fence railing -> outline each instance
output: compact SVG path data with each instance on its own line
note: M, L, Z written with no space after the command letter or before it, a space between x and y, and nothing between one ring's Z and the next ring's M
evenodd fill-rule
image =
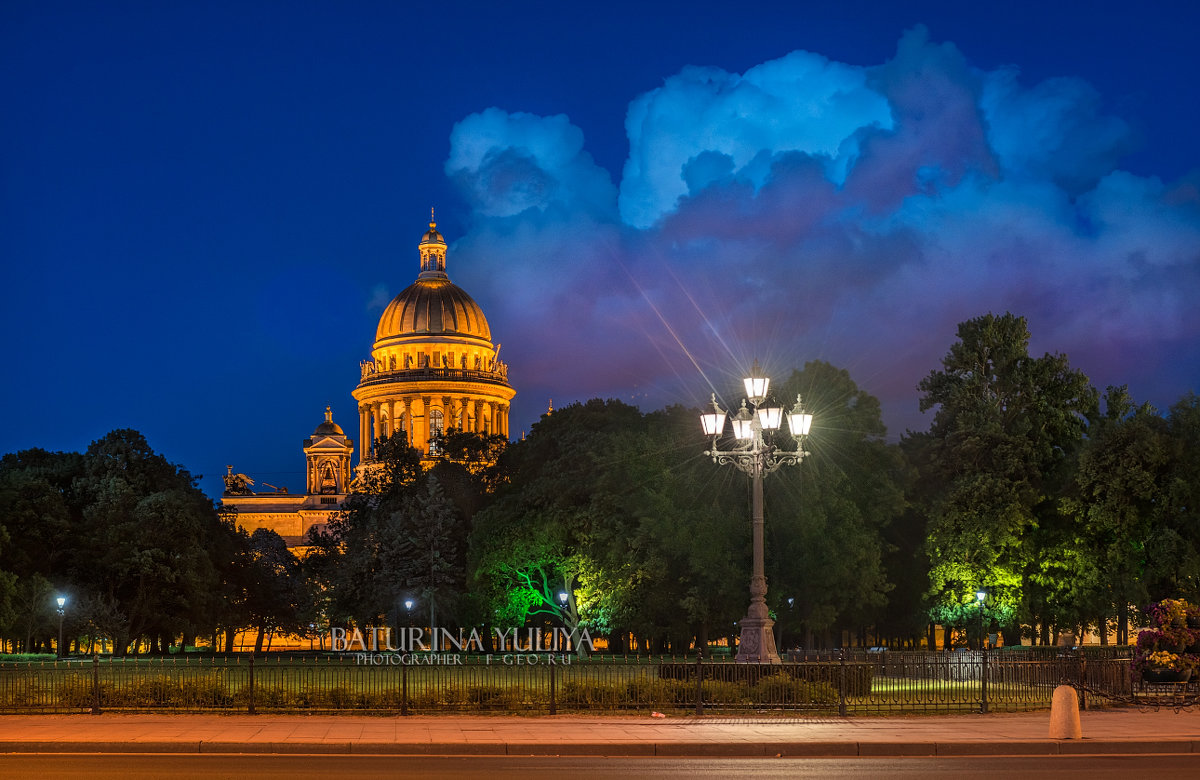
M558 713L563 712L815 712L844 714L937 711L1017 711L1049 707L1055 686L1066 683L1091 692L1091 700L1128 697L1135 691L1128 659L1070 657L1031 660L1018 654L966 652L946 653L888 652L884 653L846 653L778 664L741 664L731 661L597 657L585 659L559 654L355 654L256 659L252 656L136 659L103 658L0 663L0 712L79 712L126 711L233 712L368 711L427 714L487 711Z

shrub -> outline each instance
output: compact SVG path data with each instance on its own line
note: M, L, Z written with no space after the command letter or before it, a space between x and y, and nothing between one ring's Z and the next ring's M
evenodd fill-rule
M557 703L563 706L571 706L589 708L595 706L609 707L627 703L624 696L613 685L590 681L569 681L563 683L557 693Z
M750 697L756 704L776 704L780 705L799 704L835 704L839 699L837 691L827 682L813 682L793 677L787 674L780 673L763 678L750 689Z

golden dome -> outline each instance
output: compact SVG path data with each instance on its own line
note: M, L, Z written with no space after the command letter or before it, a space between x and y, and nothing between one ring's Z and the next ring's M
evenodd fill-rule
M381 315L376 336L376 345L389 340L418 336L453 336L479 339L490 344L491 336L489 326L481 308L466 292L451 282L446 272L446 242L437 230L431 214L429 229L418 244L421 269L416 281L393 299Z
M332 421L332 417L331 408L327 405L325 413L325 421L319 424L313 432L313 437L322 436L333 435L344 436L344 431L340 426Z
M422 335L440 335L474 337L490 343L491 339L490 328L481 308L466 292L451 282L443 273L440 277L420 278L394 298L383 312L377 329L376 342L399 337ZM431 272L422 272L422 277Z

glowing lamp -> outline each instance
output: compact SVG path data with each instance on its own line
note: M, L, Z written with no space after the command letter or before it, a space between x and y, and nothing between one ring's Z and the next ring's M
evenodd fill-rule
M757 405L761 403L766 397L769 385L769 378L762 375L761 368L755 359L750 375L743 380L747 397L752 404Z
M557 595L559 599L562 604L566 604L568 600L569 596L566 592L561 592Z
M63 596L59 596L56 600L59 609L64 609L67 598Z
M981 590L975 594L978 602L983 603L986 599L987 593Z
M774 431L780 428L782 421L782 408L776 407L771 407L767 408L759 408L758 411L760 425L763 430Z
M805 411L799 394L795 405L787 416L789 429L794 437L805 436L809 434L814 416Z
M713 412L701 415L701 421L705 435L710 436L715 436L721 433L724 428L726 416L724 412Z

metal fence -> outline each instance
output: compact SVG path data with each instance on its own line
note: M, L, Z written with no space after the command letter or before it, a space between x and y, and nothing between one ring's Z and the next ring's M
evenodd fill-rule
M1024 654L964 652L942 653L888 651L877 653L843 652L770 665L708 660L607 656L584 659L558 654L513 653L492 655L371 653L297 657L203 656L145 659L104 658L0 663L0 712L174 711L183 712L365 712L433 714L455 712L623 712L766 713L817 712L840 715L930 711L1017 711L1049 707L1055 686L1066 683L1089 692L1092 705L1136 694L1128 659L1082 657L1027 658Z

